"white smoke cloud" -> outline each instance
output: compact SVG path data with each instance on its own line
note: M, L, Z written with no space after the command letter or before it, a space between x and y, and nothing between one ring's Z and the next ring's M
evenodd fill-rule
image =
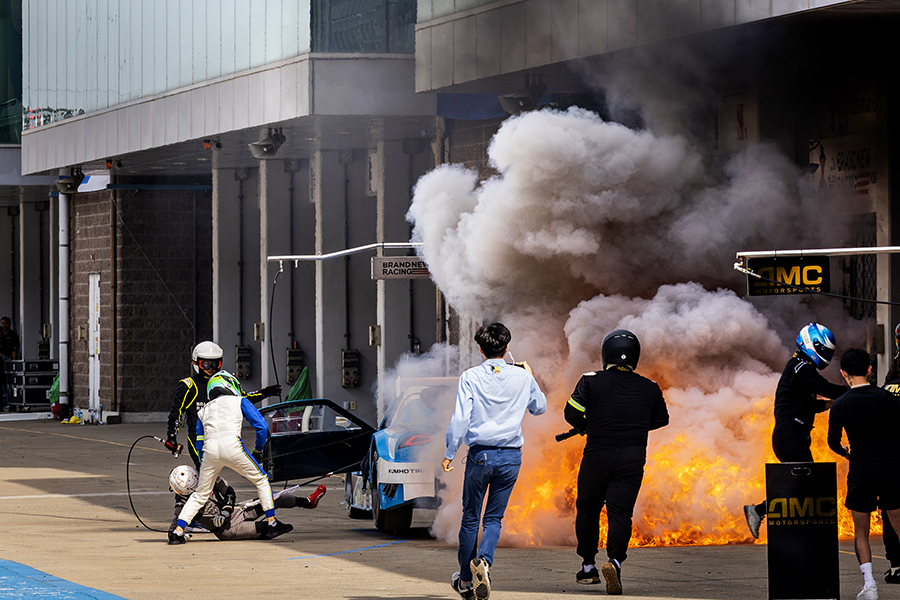
M585 109L534 112L504 121L488 150L497 175L481 183L474 172L453 164L439 167L418 181L408 216L434 279L455 310L474 320L500 319L511 327L515 359L528 359L550 401L546 417L526 418L524 466L504 524L504 544L573 544L573 491L580 453L578 441L555 444L552 434L568 429L560 414L581 372L597 369L601 338L616 327L635 331L643 345L639 372L659 382L669 403L671 425L650 435L650 459L637 512L656 515L655 521L636 521L643 540L694 523L693 535L746 535L741 506L760 499L750 483L770 457L771 408L775 385L798 329L817 315L808 300L777 299L792 306L785 312L770 298L759 303L765 314L728 288L743 289L744 279L731 270L736 250L795 247L816 242L821 227L806 226L832 217L827 200L808 193L803 174L771 145L754 144L730 159L723 173L710 174L705 154L680 135L656 135L607 122ZM444 505L432 529L438 537L454 544L459 520L459 488L451 485L442 494ZM833 330L849 321L833 308Z

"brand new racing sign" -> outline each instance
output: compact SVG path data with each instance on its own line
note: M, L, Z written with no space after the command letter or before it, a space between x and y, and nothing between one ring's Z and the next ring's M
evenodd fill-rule
M750 270L764 279L748 276L748 292L750 296L797 294L820 292L830 292L830 273L828 257L781 257L777 258L750 258L746 267Z
M371 270L371 275L373 280L384 279L408 279L429 278L430 276L427 266L423 260L417 257L372 257Z

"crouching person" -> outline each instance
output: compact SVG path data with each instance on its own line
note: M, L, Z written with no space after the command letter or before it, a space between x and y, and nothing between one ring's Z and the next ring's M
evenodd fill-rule
M236 504L234 489L222 478L218 476L208 501L197 514L190 526L201 525L221 540L271 539L292 530L292 526L286 524L274 531L263 517L265 513L258 499ZM191 466L183 465L173 469L169 478L170 488L176 495L173 519L169 529L170 534L177 526L179 516L188 498L196 489L199 479L198 471ZM316 508L327 487L321 484L309 497L297 497L298 485L274 494L273 499L276 508L283 509L299 507L310 509Z

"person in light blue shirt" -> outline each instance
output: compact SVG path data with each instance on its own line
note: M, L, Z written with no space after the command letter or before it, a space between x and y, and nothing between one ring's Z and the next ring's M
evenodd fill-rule
M524 442L521 426L526 411L539 416L546 411L546 398L540 389L527 363L511 365L503 361L512 334L501 322L478 328L474 338L486 360L480 365L467 370L460 376L455 409L446 433L446 454L441 464L445 473L453 470L451 464L460 445L464 442L468 447L462 497L463 512L459 536L458 558L460 570L451 577L452 588L466 600L486 600L490 595L490 578L488 569L492 565L504 514L521 465L521 447ZM479 525L483 526L482 542L476 547ZM488 498L482 520L481 510L486 493Z

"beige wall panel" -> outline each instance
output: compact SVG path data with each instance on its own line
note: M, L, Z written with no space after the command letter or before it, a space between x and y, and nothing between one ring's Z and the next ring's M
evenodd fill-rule
M189 138L201 138L209 133L205 126L205 117L203 113L205 105L205 100L204 96L205 88L200 87L192 90L187 94L189 98L190 116L189 129L184 132Z
M636 5L637 25L636 23L637 41L641 45L654 43L666 39L669 14L668 5L668 0L637 0Z
M151 102L151 109L153 112L153 120L156 125L153 129L152 133L153 137L152 141L154 146L161 146L166 144L167 114L165 102Z
M242 129L250 126L249 105L248 99L249 91L249 80L247 76L241 76L234 79L233 84L233 88L234 124L234 129Z
M182 141L190 137L190 122L192 118L190 96L190 92L175 95L177 122L175 131L175 135L171 143ZM167 138L168 136L168 128L167 130Z
M771 5L772 16L779 16L810 9L810 0L772 0L772 7Z
M286 120L300 115L298 96L298 67L299 63L287 66L281 70L280 83L281 96L278 105L277 118L272 120Z
M735 7L734 0L700 0L701 9L700 16L701 20L700 25L703 31L733 25L735 21Z
M72 128L73 130L73 141L74 163L83 163L87 154L85 145L86 143L85 120L81 119L76 122Z
M552 38L551 55L551 61L555 63L566 60L571 60L578 57L578 40L579 4L578 0L556 0L551 7L551 34Z
M701 31L701 0L670 0L669 8L668 37L679 37L692 34Z
M526 69L551 63L552 38L551 25L552 13L550 0L528 0L525 7L526 47Z
M453 52L453 24L449 22L437 26L431 29L432 41L432 52L441 58L432 61L432 83L434 87L441 87L448 86L453 84L453 62L450 58Z
M474 15L453 22L453 84L474 80L476 76L476 19Z
M282 86L280 70L273 69L262 72L262 82L263 102L262 117L264 122L274 122L279 120L281 116L280 110L280 106L282 95L281 84Z
M416 39L415 46L416 72L416 92L427 90L431 88L431 73L432 69L431 60L431 27L425 29L417 30L415 34Z
M613 51L633 47L637 42L637 10L635 0L608 0L608 15L609 51Z
M578 37L578 56L590 56L603 53L608 50L607 16L607 6L608 0L579 0Z
M525 8L524 3L514 4L500 9L501 65L501 71L505 73L524 69L526 62L526 45Z
M106 123L106 150L110 156L115 156L119 154L118 119L115 112L109 112L92 118L97 119L103 119Z
M250 75L246 78L248 87L247 90L247 100L248 126L257 126L266 122L263 114L265 103L265 83L264 72L257 72Z
M83 123L84 139L83 148L84 152L84 156L79 162L83 162L90 157L98 156L97 142L96 144L97 138L101 136L101 133L96 130L94 120L87 120ZM102 138L100 139L105 139L105 132L102 132Z
M168 96L157 102L149 103L151 106L158 103L163 105L163 111L164 119L158 123L158 128L163 130L165 144L169 144L174 143L177 139L179 127L179 105L177 96Z
M64 164L71 165L75 163L74 137L74 128L70 127L61 127L57 133L59 137L59 143L62 145L61 150L57 152L57 157L62 156L64 160Z
M476 78L490 77L500 73L501 57L501 16L500 11L494 10L476 15L476 39L477 43L476 58Z
M218 127L220 122L219 113L219 102L218 97L210 86L203 87L203 113L202 117L204 121L204 130L209 136L214 132L219 131Z
M140 149L143 147L142 142L142 117L139 105L132 105L127 107L122 111L125 115L128 125L128 130L129 148L135 148ZM68 160L66 164L71 164Z
M235 129L234 109L233 100L235 91L233 80L227 80L218 85L218 107L217 118L219 131L227 131Z
M139 138L139 149L147 149L153 147L153 129L154 125L153 114L153 108L151 103L140 103L135 106L140 121Z
M764 19L771 16L770 0L736 0L735 5L735 20L736 24L745 23Z
M310 61L302 61L296 65L297 79L297 100L298 102L297 115L304 116L312 114L310 102L311 94L310 69Z
M90 119L88 123L88 128L94 130L93 138L93 147L88 149L94 156L106 151L109 138L108 128L111 121L105 114L102 115L97 115ZM114 155L109 154L110 158Z

